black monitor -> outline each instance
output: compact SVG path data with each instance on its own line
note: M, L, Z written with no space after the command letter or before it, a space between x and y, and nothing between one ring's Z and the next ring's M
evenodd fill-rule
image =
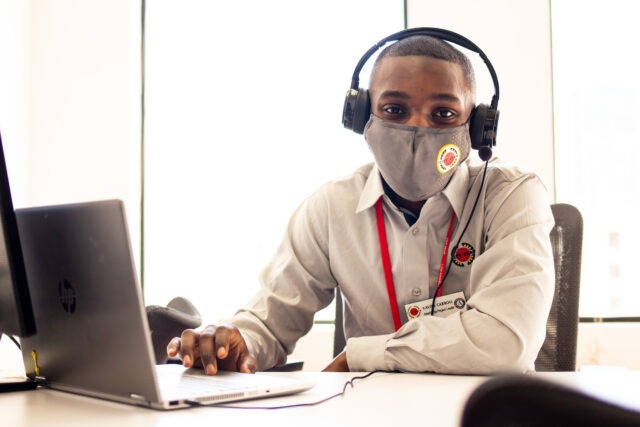
M0 135L0 339L4 333L18 344L13 336L24 337L34 335L37 331L27 282L27 278L12 199L2 141ZM37 383L27 378L19 379L11 378L0 378L0 392L34 389Z
M0 334L11 336L25 337L33 335L36 331L35 320L28 287L26 274L12 199L2 141L0 136Z

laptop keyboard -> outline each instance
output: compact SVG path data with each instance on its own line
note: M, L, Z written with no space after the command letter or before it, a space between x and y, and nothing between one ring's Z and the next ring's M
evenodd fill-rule
M227 395L233 393L241 393L251 387L238 381L222 379L214 376L210 377L183 375L178 379L172 376L163 377L162 374L159 378L160 387L163 397L168 398L193 398L199 396L204 396L221 393Z

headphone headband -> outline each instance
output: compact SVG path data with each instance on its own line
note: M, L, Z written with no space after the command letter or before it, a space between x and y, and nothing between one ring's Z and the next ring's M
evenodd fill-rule
M351 82L351 89L359 89L360 72L371 56L390 42L396 42L412 36L419 35L431 36L446 41L453 43L476 53L481 57L489 72L494 86L494 93L491 103L492 108L497 108L499 97L499 84L496 71L485 53L473 42L469 39L459 34L449 30L431 27L417 27L403 30L390 35L381 40L373 46L364 54L355 67Z

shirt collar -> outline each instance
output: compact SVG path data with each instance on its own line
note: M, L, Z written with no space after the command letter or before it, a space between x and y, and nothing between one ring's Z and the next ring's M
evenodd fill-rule
M380 197L384 195L384 191L382 183L382 179L379 170L375 164L372 164L370 172L362 192L356 209L356 213L359 213L373 206Z
M447 186L440 194L436 194L433 198L444 197L449 201L457 217L460 218L468 194L469 182L469 169L468 165L469 159L458 167ZM379 170L375 164L373 164L362 192L356 210L357 214L373 206L380 197L384 195L382 180Z
M441 195L447 199L451 205L455 213L457 218L461 218L464 206L468 196L470 186L469 179L469 158L468 160L460 164L456 170L446 188L442 191Z

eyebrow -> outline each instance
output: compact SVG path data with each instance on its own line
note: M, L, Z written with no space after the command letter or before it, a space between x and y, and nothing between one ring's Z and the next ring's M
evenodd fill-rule
M405 92L401 91L393 90L389 90L383 92L380 96L380 98L390 98L409 99L412 97ZM437 93L430 96L430 99L435 100L442 100L456 102L460 103L463 101L458 97L448 93Z
M408 99L411 97L406 93L401 91L393 90L387 90L389 91L385 91L379 96L382 98L395 98Z

